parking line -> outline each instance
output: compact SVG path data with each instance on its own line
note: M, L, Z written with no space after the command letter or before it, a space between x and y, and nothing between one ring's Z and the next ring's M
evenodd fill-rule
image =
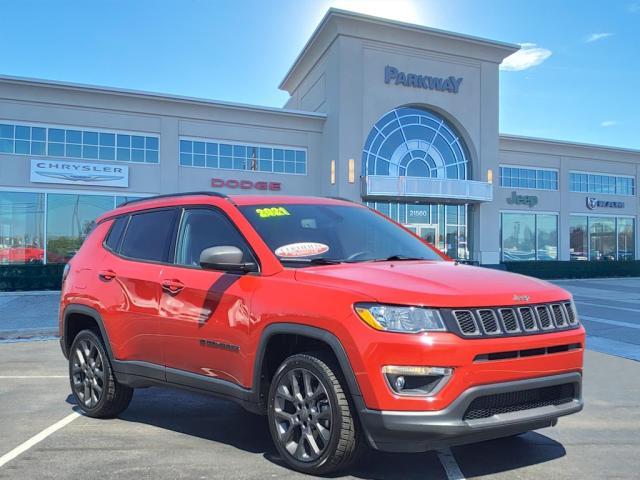
M436 450L437 455L446 473L448 480L465 480L465 478L453 454L449 448L442 449Z
M48 427L28 440L1 457L0 458L0 467L4 466L4 465L28 450L52 434L70 423L81 415L79 412L75 411L56 423Z
M600 317L595 317L584 315L579 315L579 318L589 321L594 321L592 322L607 324L615 326L630 328L636 329L640 329L640 324L613 320L598 318Z
M68 376L66 375L29 375L31 376L23 375L17 375L13 376L9 375L0 375L0 379L36 379L57 378L55 379L62 378L68 378Z

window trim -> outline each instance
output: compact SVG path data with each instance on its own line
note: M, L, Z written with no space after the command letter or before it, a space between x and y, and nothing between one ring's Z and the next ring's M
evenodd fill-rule
M284 145L263 143L255 142L218 139L206 137L200 137L179 135L178 140L178 166L181 168L192 168L212 170L219 170L237 172L245 172L292 176L309 176L309 156L308 147L302 147L291 145ZM293 173L256 170L244 170L222 167L215 167L188 165L182 165L180 162L180 153L181 155L180 144L181 140L196 142L212 143L233 145L237 146L278 149L286 150L301 151L305 151L305 173ZM220 157L219 153L217 156Z
M39 158L55 158L66 159L70 161L76 161L128 163L139 165L161 165L161 133L130 130L120 130L107 128L88 126L82 126L48 123L15 120L11 120L0 118L0 124L8 124L14 126L21 126L43 128L45 129L45 155L16 153L14 145L14 153L0 152L0 155L8 155L31 156ZM95 159L82 157L71 157L63 155L49 155L49 129L78 130L82 132L86 131L100 134L101 133L148 137L155 137L158 141L158 162L136 162L129 160L119 160ZM113 147L117 157L117 139L116 143ZM82 146L85 144L81 143L76 145ZM100 144L95 146L100 149ZM63 144L67 144L66 139ZM146 152L146 146L143 150Z
M220 214L230 225L235 230L246 245L249 252L257 266L257 271L244 273L247 274L261 275L261 263L259 258L251 244L232 219L227 214L224 210L216 206L200 204L180 205L181 211L177 225L175 237L175 241L173 247L173 262L170 266L200 271L208 271L219 272L223 274L231 272L221 270L207 269L197 266L184 265L176 263L179 242L179 238L185 215L186 210L208 210Z
M506 189L529 190L535 190L547 192L560 192L561 177L559 168L549 167L539 167L527 165L499 164L498 167L498 172L499 176L498 181L498 187ZM509 168L524 169L538 171L542 171L553 172L557 174L557 186L555 189L537 188L539 187L531 188L533 187L508 186L502 185L502 181L503 177L501 169L503 168Z

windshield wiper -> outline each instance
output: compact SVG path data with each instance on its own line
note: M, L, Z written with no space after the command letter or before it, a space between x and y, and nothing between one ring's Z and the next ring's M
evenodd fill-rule
M399 254L395 254L385 258L370 260L373 262L397 261L409 261L426 260L425 258L421 257L411 257L404 255Z
M306 264L315 265L331 265L340 264L344 261L321 257L313 258L286 258L278 257L279 261L285 263L285 262Z

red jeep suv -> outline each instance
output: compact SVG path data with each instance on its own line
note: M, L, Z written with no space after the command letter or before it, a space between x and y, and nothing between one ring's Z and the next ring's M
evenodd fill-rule
M212 193L184 193L132 201L98 218L95 228L65 270L59 321L62 351L69 360L70 385L78 405L91 417L113 417L129 405L134 388L163 385L210 393L238 402L251 411L268 415L269 429L279 454L290 467L306 473L324 474L349 466L363 446L393 452L414 452L513 435L556 424L559 417L582 409L581 383L585 335L569 293L544 281L490 269L463 265L446 257L406 229L373 210L345 200L307 197L226 196Z

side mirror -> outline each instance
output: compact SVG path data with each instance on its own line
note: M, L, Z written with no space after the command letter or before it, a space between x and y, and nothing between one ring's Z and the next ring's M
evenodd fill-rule
M204 269L208 269L235 272L254 272L258 270L257 265L253 262L242 262L243 256L243 252L238 248L234 246L218 246L206 248L200 253L200 266Z

